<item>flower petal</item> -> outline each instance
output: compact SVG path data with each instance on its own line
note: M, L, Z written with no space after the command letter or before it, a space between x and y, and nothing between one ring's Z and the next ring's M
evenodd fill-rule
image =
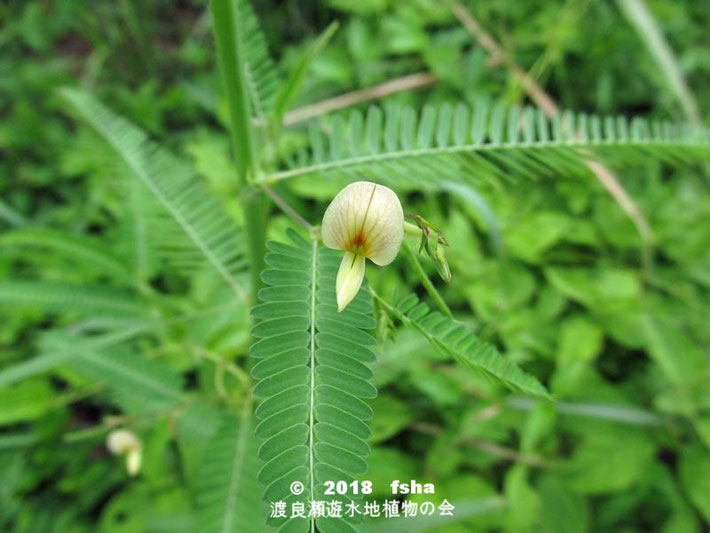
M356 296L363 281L365 269L365 257L348 252L346 252L341 262L336 279L336 297L338 308L338 312L342 311Z
M392 262L399 251L404 237L404 219L402 207L396 194L390 189L381 185L377 185L369 207L363 230L365 243L365 256L379 266L383 266Z
M402 243L404 231L404 221L402 207L396 194L390 188L370 182L363 181L350 184L338 193L326 210L322 223L321 234L325 245L331 248L348 251L356 254L363 255L379 265L389 264L396 256Z
M129 451L126 457L126 465L127 471L129 475L134 476L139 473L142 461L142 451L139 449L134 449Z
M352 243L358 231L362 228L365 218L369 201L377 185L369 182L356 182L347 186L337 194L328 207L324 215L321 230L321 236L326 247L343 250L348 250Z
M122 454L141 447L140 441L134 433L125 429L117 429L108 434L106 446L112 454Z

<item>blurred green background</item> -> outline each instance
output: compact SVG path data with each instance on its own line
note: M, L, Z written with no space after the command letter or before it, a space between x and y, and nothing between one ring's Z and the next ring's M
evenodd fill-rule
M680 533L710 530L710 199L707 167L670 168L651 159L617 176L650 222L654 237L653 266L643 265L639 233L615 200L594 180L521 180L479 191L485 209L444 195L403 195L405 208L440 224L450 244L451 284L437 284L458 318L546 383L558 401L554 404L508 395L438 356L414 331L390 332L382 320L374 381L381 393L375 401L369 478L384 498L393 479L435 482L436 498L468 503L471 516L446 525L422 526L422 531L592 532L657 531ZM193 531L197 529L194 443L174 438L181 419L174 409L149 418L129 409L80 363L19 372L13 369L37 356L72 351L98 331L161 363L183 378L181 391L229 411L240 381L223 368L225 360L242 368L249 344L247 313L210 274L198 269L187 272L160 261L146 263L151 296L137 305L122 279L71 239L79 238L131 265L125 189L101 139L73 120L55 90L64 86L82 86L172 150L184 155L237 221L240 217L209 14L205 1L50 0L0 3L0 531ZM289 72L312 39L336 19L341 28L313 64L297 107L418 72L434 72L438 82L384 99L414 104L485 98L508 104L527 104L525 92L510 72L481 48L444 3L436 0L266 0L253 3L280 72ZM605 0L470 2L469 11L562 107L578 111L686 120L683 108L652 52L616 3ZM648 0L647 5L661 26L707 124L710 81L710 6L694 0ZM125 423L144 441L144 467L139 477L129 479L121 462L102 446L108 430ZM315 225L336 189L314 181L281 192ZM402 260L386 270L367 269L370 280L385 295L419 283ZM287 130L278 149L286 156L307 142L299 123ZM277 239L292 222L274 208L270 234ZM162 321L153 331L130 332L141 321Z

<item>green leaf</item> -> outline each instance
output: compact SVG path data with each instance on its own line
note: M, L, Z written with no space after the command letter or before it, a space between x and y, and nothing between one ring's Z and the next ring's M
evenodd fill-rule
M576 362L583 362L587 363L593 360L598 355L602 348L603 332L597 325L586 318L582 315L575 315L565 320L561 325L557 356L557 364L562 367L566 367L572 365Z
M694 422L697 433L701 440L710 452L710 413L704 413L704 414L697 416Z
M516 464L506 472L504 483L504 491L508 504L506 531L518 533L518 532L535 531L540 512L540 497L530 485L528 478L528 467L521 464Z
M253 490L256 484L259 465L257 455L258 441L252 437L254 428L251 410L251 403L247 403L242 410L241 417L225 417L217 434L209 441L197 480L196 488L199 524L199 532L241 533L259 533L263 532L268 510L261 500L258 491Z
M135 277L139 280L145 282L154 272L157 258L166 233L161 231L160 224L150 215L155 207L155 202L143 185L137 180L129 178L127 189L129 200L124 207L123 231L125 244L135 272Z
M251 346L250 355L259 360L252 370L252 375L259 380L254 390L256 396L263 399L256 412L261 421L256 430L257 436L264 440L258 454L265 463L259 473L259 481L266 486L265 501L300 501L341 499L344 508L350 497L325 495L323 482L327 480L349 482L368 469L364 459L370 453L366 440L372 435L365 421L372 417L372 410L362 399L375 398L376 390L370 382L372 373L367 364L374 360L372 348L376 340L365 330L374 328L371 297L363 288L346 310L338 314L335 298L335 277L341 259L336 251L319 248L316 241L308 242L290 231L291 244L270 242L266 262L271 267L263 272L262 278L267 287L260 291L261 305L254 308L253 314L258 320L251 334L260 339ZM353 531L348 518L319 518L314 520L321 531ZM306 531L313 527L314 518L273 519L274 525L281 525L289 531ZM300 496L290 495L289 484L300 481L305 489Z
M415 479L418 471L418 461L400 449L381 446L373 446L371 455L369 459L370 471L360 478L372 481L373 485L373 497L387 497L391 496L391 492L390 483L395 479Z
M609 427L604 431L587 432L585 440L576 451L571 461L568 481L571 487L583 493L596 494L626 489L643 476L645 470L653 459L655 445L647 436L640 432L626 429Z
M64 89L60 93L81 117L104 138L140 182L144 184L181 230L201 259L209 264L240 298L247 300L246 295L236 275L244 268L243 257L244 247L240 237L242 233L217 199L209 194L187 165L149 140L144 132L113 113L88 94L78 90ZM174 242L169 240L166 246L175 246ZM185 262L191 262L193 257L186 257Z
M97 382L107 385L116 402L129 412L139 413L162 412L174 407L183 401L181 377L165 364L149 359L138 353L123 347L102 349L101 350L79 349L79 357L71 362L72 366L76 371Z
M15 433L11 434L6 434L0 435L0 451L2 451L13 448L20 448L28 446L35 443L37 440L36 436L30 433Z
M5 220L10 226L19 227L24 226L27 222L22 215L4 201L0 200L0 219Z
M77 235L48 228L30 228L10 231L0 235L0 246L14 246L12 245L39 247L61 254L70 259L85 264L91 264L98 273L105 274L123 280L130 279L130 269L126 262L112 252L102 241L81 235Z
M681 455L679 470L680 481L689 499L707 522L710 522L710 457L706 451L699 447L685 449Z
M264 118L271 112L280 82L275 66L268 49L267 42L262 30L258 19L249 0L236 0L238 11L237 27L239 28L238 34L242 42L242 47L246 85L249 92L249 101L254 116Z
M37 309L48 312L76 313L91 316L102 316L126 318L140 318L147 316L147 307L138 299L128 292L112 289L104 285L89 285L58 282L40 281L8 280L0 283L0 307L17 307Z
M697 104L686 82L680 65L654 16L643 0L616 0L619 7L644 43L650 56L655 60L660 71L661 76L667 86L677 99L688 119L697 122L701 121Z
M636 120L635 134L630 136L625 121L615 121L599 140L590 139L587 131L578 130L579 136L569 139L556 134L549 141L541 131L548 132L551 124L540 115L537 131L528 129L526 139L520 139L518 117L520 113L510 112L506 119L506 109L498 105L494 107L489 120L486 107L476 107L470 117L472 137L454 133L467 129L449 119L451 104L444 104L437 109L438 122L435 146L420 147L416 142L416 132L420 130L420 139L427 138L421 131L428 128L420 124L431 120L431 107L426 107L421 115L410 107L388 106L384 124L379 122L376 114L369 112L366 117L358 116L359 111L350 111L349 121L363 122L368 136L365 143L367 150L362 154L349 143L339 147L343 137L332 126L339 114L324 117L311 131L311 150L296 158L302 166L265 175L257 180L268 183L303 176L340 177L350 180L358 179L383 180L391 185L439 190L443 180L479 184L507 181L511 175L538 179L542 176L592 176L584 161L598 158L613 166L624 166L646 160L649 155L672 164L703 160L710 152L710 134L707 129L696 126L653 123L651 127L641 119ZM580 120L578 125L588 127L590 120ZM382 134L385 140L384 147L377 140ZM575 115L566 112L567 121ZM371 125L369 120L378 120L377 124ZM324 146L326 150L317 150L316 146Z
M387 440L401 431L409 424L413 417L412 410L404 403L400 401L394 396L380 394L378 397L368 402L370 406L377 415L371 422L372 437L369 442L373 444Z
M182 378L170 367L159 361L147 358L126 345L104 346L84 341L72 335L55 334L45 338L42 348L45 353L54 353L61 358L68 353L73 355L68 357L67 361L75 371L97 383L106 385L116 402L126 410L135 413L161 412L174 407L185 401L182 391Z
M68 352L51 353L36 356L26 361L22 361L0 371L0 388L4 387L22 380L45 372L51 370L73 358L75 354Z
M536 211L527 216L516 219L515 224L508 228L505 234L506 249L515 256L531 263L541 263L544 252L553 246L560 240L570 224L569 218L562 214L550 211Z
M420 302L415 294L411 294L402 300L394 307L378 296L378 300L388 311L405 324L418 330L438 351L454 359L461 364L476 371L511 390L536 396L547 397L547 392L544 386L533 376L524 372L514 363L504 358L493 345L481 341L463 325L438 312L431 312L426 304Z
M30 420L43 416L54 407L56 402L55 393L52 388L46 380L33 380L0 390L0 404L2 408L0 412L0 426L13 424L18 422Z
M495 496L481 498L472 498L460 500L455 500L448 502L455 506L451 516L445 515L440 515L438 511L431 515L421 515L406 517L373 519L367 520L361 529L361 533L408 533L438 531L446 531L446 527L461 522L466 527L466 521L472 518L506 508L505 499Z
M280 87L276 96L274 107L275 120L280 122L282 117L294 102L302 88L308 70L313 62L330 41L340 25L335 20L323 31L307 49L290 73L288 77Z
M345 0L328 0L328 4L334 8L347 12L362 14L371 14L383 11L387 6L388 0L365 0L358 2L352 2Z
M601 351L603 340L603 332L598 326L581 315L576 315L566 319L561 325L556 360L556 371L551 384L552 390L558 395L566 395L579 390L580 382L593 361Z
M697 382L698 376L706 373L709 366L707 359L704 355L681 331L666 320L647 317L642 323L648 345L649 354L656 362L672 383L680 387L684 387Z
M484 197L480 194L472 187L452 182L444 182L442 185L444 189L454 194L454 196L465 204L467 204L484 220L491 242L494 251L497 256L502 256L503 252L503 242L500 224L493 210Z
M580 495L568 488L561 479L549 475L541 478L539 490L541 501L541 533L585 533L589 531L590 523L589 509L586 500Z
M610 311L620 307L625 308L628 304L636 301L641 293L641 285L637 273L629 269L610 268L554 267L545 268L545 275L549 282L562 293L571 298L594 310Z
M52 370L78 357L79 345L86 346L96 349L118 343L149 329L152 325L144 320L140 322L128 325L113 332L88 338L82 337L72 337L72 342L76 349L72 350L54 350L54 343L57 338L62 339L61 334L58 338L52 331L40 338L40 349L42 353L31 358L14 364L0 371L0 388Z

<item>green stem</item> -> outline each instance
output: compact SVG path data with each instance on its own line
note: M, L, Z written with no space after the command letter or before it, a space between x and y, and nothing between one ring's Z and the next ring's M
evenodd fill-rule
M249 261L250 273L251 301L254 306L258 301L258 292L262 286L261 273L265 269L266 239L266 231L268 219L268 205L267 198L263 191L252 185L248 185L242 189L241 198L246 227L247 255Z
M192 349L198 356L206 359L214 363L217 367L221 367L232 375L244 386L245 390L250 391L251 379L245 371L227 359L206 349L198 345L191 345Z
M268 212L263 192L254 186L250 185L256 172L257 161L251 117L249 97L245 76L244 66L246 62L242 44L243 40L239 4L239 0L210 0L210 5L217 44L221 74L228 101L231 123L231 134L237 170L241 201L244 213L247 239L247 251L251 273L252 304L257 301L257 294L261 286L260 274L265 265L264 260L267 217Z
M419 277L424 287L429 295L434 301L439 309L448 317L453 318L453 314L452 313L441 296L433 285L420 263L414 250L413 251L406 241L401 245L405 255Z
M244 67L246 59L243 53L238 0L209 0L213 20L213 24L217 45L220 71L229 106L231 126L232 141L240 185L244 185L253 178L255 159L253 135L251 122L249 96L245 76Z

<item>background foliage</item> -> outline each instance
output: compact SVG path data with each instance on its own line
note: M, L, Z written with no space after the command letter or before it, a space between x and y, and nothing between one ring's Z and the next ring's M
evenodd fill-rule
M225 465L256 444L249 401L250 316L239 288L248 285L243 219L227 131L229 111L220 89L209 11L203 1L11 2L0 10L0 529L17 531L142 531L247 530L266 516L255 483L259 464L250 466L243 492L255 497L245 505L223 495ZM444 532L485 531L704 531L710 518L710 304L710 208L706 167L669 165L659 151L618 172L619 179L649 221L654 237L653 265L644 264L638 231L611 196L590 176L567 175L557 166L548 178L479 183L473 194L425 193L410 185L399 190L406 209L439 223L450 244L451 283L437 285L456 318L547 385L557 402L513 395L447 357L398 314L376 304L376 361L370 366L379 396L367 401L373 412L367 473L381 501L393 479L435 482L436 501L446 498L460 506L459 521L419 529ZM519 82L488 56L442 2L428 0L255 2L279 74L292 71L319 34L335 19L341 27L309 68L296 107L419 71L434 72L439 81L424 89L387 96L383 106L491 101L506 106L528 104ZM684 120L688 112L644 41L614 2L574 1L475 2L470 11L562 106L580 112ZM706 119L710 71L707 31L710 14L701 2L656 0L647 3L664 31ZM108 119L63 86L82 87L182 159L165 156L154 166L141 165L154 154L138 130L120 137L124 153L135 156L133 169L115 155L98 132L73 120L83 112L105 127ZM274 184L277 192L314 225L342 182L310 175ZM413 291L427 298L413 269L401 258L388 269L368 268L369 283L392 304ZM144 466L138 478L128 478L121 460L106 453L106 433L118 426L132 428L144 442ZM267 157L275 173L280 160L299 162L309 141L308 127L289 126ZM272 205L269 238L283 242L293 222ZM148 195L132 177L136 172L163 195ZM362 529L393 531L393 524L372 522ZM205 190L220 201L196 204ZM171 212L192 214L177 225Z

